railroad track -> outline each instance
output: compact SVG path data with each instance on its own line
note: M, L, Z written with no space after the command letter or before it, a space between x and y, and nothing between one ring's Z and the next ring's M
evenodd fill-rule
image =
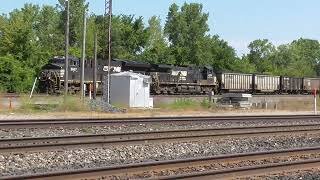
M84 179L103 178L107 179L114 178L125 179L129 178L150 179L228 179L251 176L264 175L272 173L279 173L287 171L303 170L320 167L320 159L310 157L310 159L304 159L306 156L314 154L320 154L320 147L312 147L308 148L294 149L273 151L228 155L224 155L208 157L183 159L166 161L142 163L105 167L87 169L83 169L61 172L55 172L39 174L25 175L5 177L0 177L4 179ZM281 161L277 161L278 158L288 159L291 157L301 157L294 160ZM219 166L220 163L224 166ZM252 162L250 163L243 163L245 162Z
M109 119L101 118L94 118L72 119L38 119L10 120L0 120L0 128L25 128L29 127L34 128L39 127L68 126L91 125L105 125L126 124L149 123L182 123L203 122L226 121L253 121L272 120L276 121L277 120L281 121L282 120L320 120L320 115L286 115L284 116L216 116L184 117L152 117L130 118L107 118Z
M178 94L174 95L151 95L151 97L156 98L199 98L208 97L208 95L189 95ZM313 96L310 94L285 94L277 95L273 94L269 95L258 94L256 95L252 95L252 97L257 97L261 98L264 97L268 98L273 97L304 97ZM220 98L223 96L221 95L214 95L213 98Z
M320 133L320 124L296 125L274 126L241 127L231 128L198 129L185 130L165 131L136 132L130 133L106 134L74 136L48 137L29 138L11 139L0 139L0 153L11 152L39 151L42 150L56 150L70 148L89 147L122 145L139 144L149 143L170 142L195 141L213 138L240 137L275 135L301 134L310 133L308 134L316 133Z
M273 94L269 95L257 94L258 95L253 95L253 97L300 97L313 96L309 94L285 94L277 95ZM150 95L153 97L160 97L158 98L165 97L175 97L180 98L178 97L184 98L201 97L208 97L208 95L193 95L181 94L177 94L175 95ZM4 94L0 94L0 97L21 97L21 95L20 94L10 93L6 93ZM59 96L55 95L41 94L34 94L33 97L59 97ZM215 95L212 97L222 97L222 95Z

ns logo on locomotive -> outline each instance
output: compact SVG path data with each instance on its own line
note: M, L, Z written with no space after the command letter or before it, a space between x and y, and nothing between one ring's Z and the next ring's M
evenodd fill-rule
M212 67L208 66L199 67L197 66L176 66L161 64L152 64L144 62L114 59L113 58L110 69L111 73L116 73L124 71L130 71L147 75L152 76L151 93L155 95L162 94L184 94L188 95L201 94L208 94L212 92L216 94L220 94L232 92L259 94L311 94L313 89L320 89L320 78L294 77L277 76L258 74L250 74L223 72L215 72ZM54 57L43 67L39 77L40 82L39 86L41 93L56 94L62 93L64 88L64 57ZM68 82L70 92L75 93L80 92L80 59L73 57L69 57L69 78ZM98 60L97 65L97 89L98 93L102 93L101 86L103 78L108 72L107 60ZM85 71L84 83L88 86L93 83L93 75L94 69L93 64L93 60L86 60L84 69Z

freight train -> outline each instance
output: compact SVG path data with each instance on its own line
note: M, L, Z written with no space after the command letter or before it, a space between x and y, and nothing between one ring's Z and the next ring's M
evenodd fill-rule
M111 63L110 73L115 73L125 71L130 71L151 76L152 80L151 88L150 92L155 95L164 94L182 94L189 95L214 93L221 94L230 92L239 93L266 94L311 94L314 89L320 90L320 78L301 78L280 76L276 76L261 74L252 74L221 72L215 72L212 67L208 66L198 67L200 66L176 66L160 64L154 64L136 61L113 59ZM56 94L63 92L64 86L64 65L65 59L62 57L54 57L43 67L39 77L39 89L41 93ZM80 90L80 60L71 56L69 59L69 81L68 79L69 91L72 93L78 93ZM101 84L109 69L106 60L97 60L97 91L101 93ZM89 84L93 84L93 68L94 70L93 60L86 60L84 69L85 71L84 83L88 92Z

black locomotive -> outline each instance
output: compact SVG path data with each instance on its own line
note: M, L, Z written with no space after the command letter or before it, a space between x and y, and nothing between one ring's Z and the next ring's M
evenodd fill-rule
M40 93L59 94L63 91L65 82L64 81L64 76L65 68L64 70L65 62L65 58L61 57L54 57L43 67L41 72L39 76L39 87ZM72 93L76 93L80 91L80 59L73 57L69 57L70 64L69 62L68 78L69 92ZM90 87L88 85L93 83L93 60L86 60L84 70L85 70L84 83L87 89ZM108 71L107 67L103 64L107 64L101 60L98 60L97 65L97 88L99 92L101 88L100 84L101 84L104 74ZM116 61L112 61L112 72L121 72L121 63Z
M256 94L310 94L315 88L318 92L320 88L320 78L301 78L255 74L232 73L226 72L214 72L213 68L209 66L200 67L196 66L176 66L160 64L153 64L136 61L113 59L111 62L110 72L115 73L125 71L130 71L147 75L152 76L152 82L150 92L155 95L164 94L183 94L187 95L198 94L207 94L211 92L218 93L237 92L242 92ZM39 89L41 93L58 94L62 92L64 88L64 65L65 59L61 57L55 57L50 60L48 64L43 67L39 77ZM80 91L80 61L78 58L70 57L68 86L71 93L76 93ZM101 94L103 78L108 72L107 60L98 60L97 65L97 92ZM89 85L93 83L93 60L86 60L84 70L85 70L84 83L88 92Z
M180 67L164 65L154 65L153 71L148 73L152 78L151 93L156 95L161 94L207 94L212 91L217 92L217 84L216 77L211 67Z
M216 77L211 67L179 67L168 65L151 64L143 62L114 59L111 62L111 67L110 69L111 73L115 73L123 71L130 71L152 76L151 94L205 94L211 91L217 91ZM65 59L62 57L55 57L50 60L48 64L43 67L39 77L40 82L39 85L39 89L41 93L56 94L62 93L64 88L64 65ZM69 79L68 83L69 87L69 92L74 93L78 93L80 90L80 62L79 58L69 57ZM108 72L107 60L98 60L97 65L97 92L101 94L101 83L103 82L103 78ZM93 60L86 60L84 69L85 73L84 80L86 91L89 91L89 85L93 83Z

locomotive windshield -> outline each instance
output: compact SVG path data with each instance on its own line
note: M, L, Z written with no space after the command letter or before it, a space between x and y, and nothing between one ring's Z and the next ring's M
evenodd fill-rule
M63 57L55 57L49 60L49 64L54 64L62 66L64 66L65 62L65 58ZM78 66L78 67L80 66L80 62L79 59L73 57L69 57L69 65L72 66Z

